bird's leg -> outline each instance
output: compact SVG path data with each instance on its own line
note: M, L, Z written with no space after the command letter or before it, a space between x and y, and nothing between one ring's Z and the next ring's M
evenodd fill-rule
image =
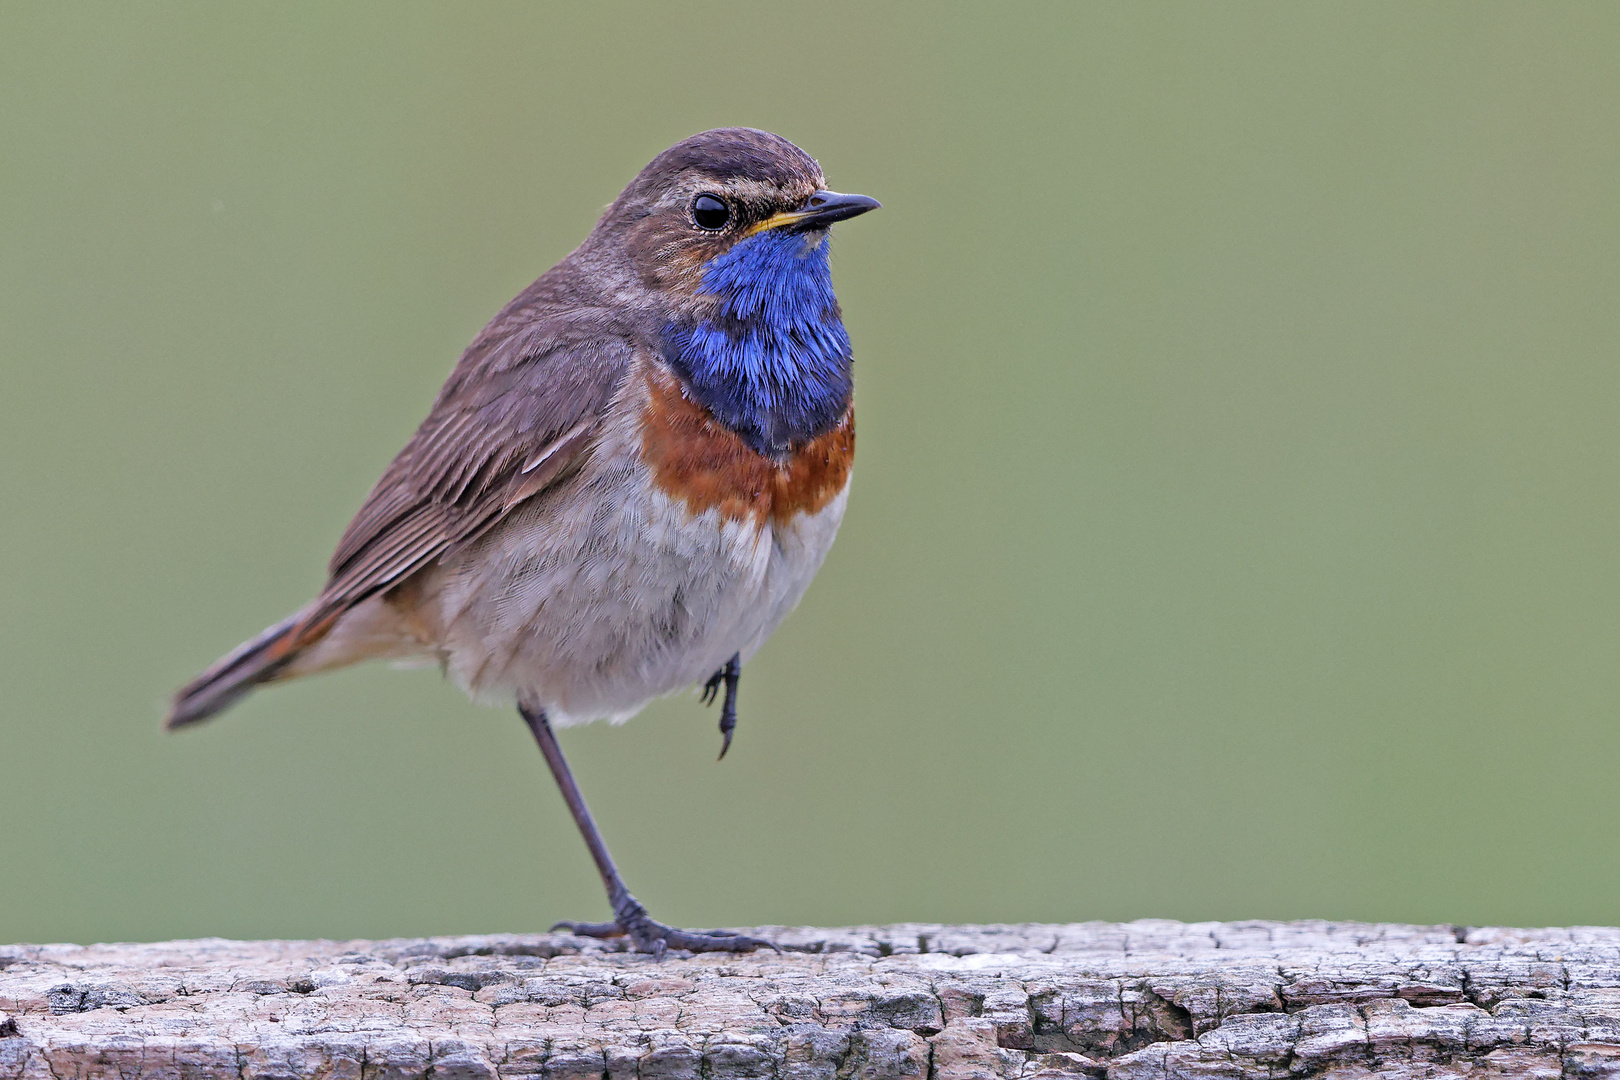
M719 727L723 737L723 745L718 759L723 759L731 743L737 720L736 701L740 677L740 654L735 654L726 664L706 681L700 699L705 706L713 702L723 682L725 689L725 696L722 704Z
M603 880L616 919L609 923L560 922L551 929L567 929L582 936L601 937L629 936L638 951L661 955L667 948L692 951L750 952L760 947L777 948L772 942L748 936L717 931L691 931L672 928L654 921L625 885L566 762L544 711L519 705L520 712L534 736Z

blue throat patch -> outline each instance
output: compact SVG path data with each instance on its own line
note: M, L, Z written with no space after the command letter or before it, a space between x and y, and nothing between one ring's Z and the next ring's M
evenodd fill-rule
M720 299L717 317L692 325L671 325L664 330L664 357L706 408L757 452L778 458L797 446L838 427L852 396L852 351L832 287L825 233L813 242L804 235L768 230L740 242L704 266L702 290Z

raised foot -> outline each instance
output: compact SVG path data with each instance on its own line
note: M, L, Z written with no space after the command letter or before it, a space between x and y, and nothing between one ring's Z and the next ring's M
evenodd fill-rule
M565 929L577 935L603 939L629 936L637 952L661 956L667 951L749 953L761 948L768 948L780 953L780 949L768 940L716 930L684 930L660 924L643 913L627 920L624 925L619 922L593 923L569 921L560 922L552 927L553 931Z
M731 744L737 721L736 703L740 676L740 654L735 654L720 670L715 672L704 684L700 699L705 706L712 704L723 684L725 691L718 728L723 736L723 744L718 759L724 758Z

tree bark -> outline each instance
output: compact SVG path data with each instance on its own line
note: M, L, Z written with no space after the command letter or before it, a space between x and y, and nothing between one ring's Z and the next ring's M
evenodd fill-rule
M1109 1077L1620 1077L1620 928L1517 930L1312 922L1140 923L982 926L905 925L834 930L765 928L754 932L782 943L784 954L650 958L624 953L621 944L554 934L344 942L226 941L0 947L0 1079L63 1080L68 1077L403 1078L548 1077L557 1080L802 1080Z

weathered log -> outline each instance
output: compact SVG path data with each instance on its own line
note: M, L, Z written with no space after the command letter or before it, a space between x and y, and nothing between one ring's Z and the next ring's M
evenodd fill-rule
M564 934L336 942L224 941L0 947L0 1077L49 1080L77 1077L525 1077L662 1080L1016 1077L1620 1076L1620 928L1516 930L1313 922L1189 924L1145 920L1126 924L982 926L905 925L837 930L763 928L786 952L654 959Z

